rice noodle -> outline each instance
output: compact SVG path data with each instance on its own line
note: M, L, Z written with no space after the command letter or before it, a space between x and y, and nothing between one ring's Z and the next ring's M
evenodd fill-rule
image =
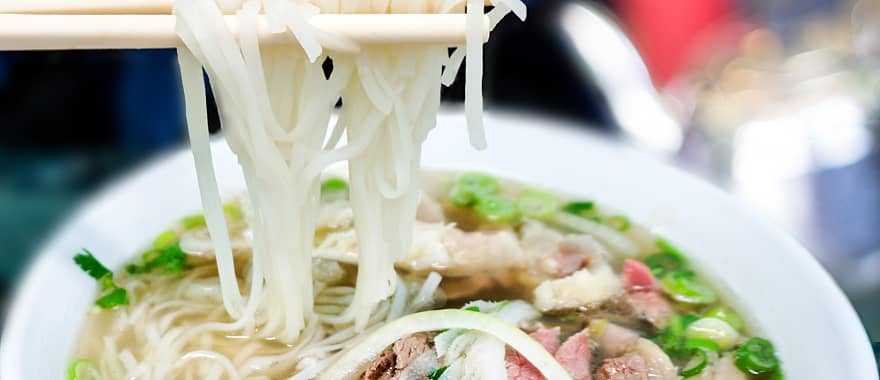
M467 0L466 44L449 55L448 45L358 46L351 41L315 30L308 19L319 13L421 13L462 11L463 0L435 0L394 2L255 0L175 0L176 30L183 43L177 50L187 112L186 118L209 241L190 233L181 244L190 252L212 252L216 265L198 267L185 277L172 280L148 275L124 285L131 295L132 309L120 312L113 322L113 335L103 338L98 370L104 378L272 378L298 368L297 378L311 378L334 362L340 351L365 338L363 334L402 316L435 305L441 276L432 272L422 284L405 283L394 270L394 263L410 248L418 200L421 146L434 126L440 103L440 84L451 85L462 62L466 61L466 112L471 145L481 150L486 144L482 126L482 54L484 13L482 0ZM312 273L315 232L320 213L320 178L327 166L347 160L357 247L355 288L317 282ZM250 210L244 214L252 236L250 248L227 224L213 166L209 136L204 73L209 77L227 144L235 154L244 176ZM292 34L298 45L261 46L258 36L258 17L265 14L270 32ZM508 12L525 17L525 7L519 0L499 0L488 19L492 28ZM229 354L230 339L276 340L281 347L245 345L248 355ZM194 291L204 279L213 279L216 270L222 307L203 292ZM146 348L118 352L117 342L132 338ZM239 19L238 36L228 29L223 17L231 12ZM331 129L331 114L340 99L343 104ZM332 61L333 70L327 77L322 65Z

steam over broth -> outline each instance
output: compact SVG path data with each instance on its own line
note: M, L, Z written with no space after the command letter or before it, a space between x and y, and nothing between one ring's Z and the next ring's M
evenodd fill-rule
M337 374L368 379L528 379L551 378L555 368L576 379L744 379L783 378L771 343L754 336L751 328L688 263L687 258L674 246L623 215L588 200L572 199L528 185L501 181L480 173L433 173L422 178L424 190L419 202L411 249L396 261L398 279L394 296L380 303L363 333L357 332L352 321L338 319L353 299L359 253L346 180L324 180L312 264L315 315L294 343L260 334L261 312L253 325L239 330L224 308L211 244L202 215L187 216L155 239L135 260L110 278L129 295L127 305L91 310L78 340L71 369L79 379L154 378L160 373L169 378L334 378ZM251 231L246 221L252 209L244 196L225 205L239 287L248 295ZM434 323L476 323L467 318L489 318L486 330L455 327L431 328L417 318L435 313ZM551 359L544 364L539 354L525 354L536 348ZM408 329L420 332L392 335ZM614 377L626 372L634 377ZM183 257L183 264L170 259Z

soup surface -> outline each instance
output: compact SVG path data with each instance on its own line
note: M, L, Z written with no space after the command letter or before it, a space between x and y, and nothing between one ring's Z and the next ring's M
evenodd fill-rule
M350 320L341 317L352 300L357 269L358 247L346 181L329 178L322 183L322 202L312 267L316 292L313 314L295 343L284 343L267 333L275 321L259 310L248 324L235 321L225 312L210 240L203 215L187 216L158 237L124 268L112 272L98 262L101 252L77 254L75 262L99 282L100 291L79 336L68 375L70 379L306 379L337 374L366 379L542 379L558 367L574 379L625 380L646 379L783 379L782 369L770 342L757 336L708 280L698 275L678 248L625 216L590 200L574 199L530 186L502 181L482 173L435 173L425 177L411 248L397 261L398 278L394 293L374 312L365 331L357 331ZM232 200L225 206L241 288L249 292L252 232L247 223L251 209L243 200ZM486 330L464 328L420 328L417 315L434 316L453 326L473 319L492 322ZM525 342L505 332L496 322L529 335ZM439 309L460 309L467 313L416 314ZM267 304L284 295L266 292Z

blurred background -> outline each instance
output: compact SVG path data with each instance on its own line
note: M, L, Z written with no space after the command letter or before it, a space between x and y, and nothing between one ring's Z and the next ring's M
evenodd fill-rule
M486 46L486 97L489 110L514 109L567 120L586 129L597 129L716 183L779 224L804 243L840 283L857 308L874 341L880 341L880 151L877 137L880 130L880 0L602 0L531 0L528 21L504 20ZM0 53L0 243L0 300L6 300L24 266L50 232L86 197L115 177L161 153L186 145L180 87L173 51L148 51ZM459 84L444 90L444 101L450 105L461 102L464 88ZM212 130L220 129L215 115Z

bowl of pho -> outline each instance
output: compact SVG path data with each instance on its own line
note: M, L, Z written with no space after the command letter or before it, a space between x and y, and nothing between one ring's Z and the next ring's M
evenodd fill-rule
M335 166L322 178L320 207L311 266L314 289L312 318L291 342L272 333L268 309L284 304L269 292L250 325L239 326L225 310L218 269L195 181L192 155L185 150L155 162L96 196L48 243L21 286L5 326L0 369L2 378L53 378L72 370L77 378L149 378L167 370L160 378L279 378L352 375L362 378L466 378L462 371L496 371L503 378L553 377L560 368L572 377L609 378L621 368L669 378L746 379L763 377L745 373L782 371L784 377L810 379L845 373L847 378L871 378L873 369L866 335L848 302L828 276L800 246L717 190L689 176L619 146L550 122L513 115L486 116L487 134L518 143L477 151L452 144L466 136L462 115L441 115L431 144L427 144L411 247L395 260L395 289L378 304L361 332L346 314L352 305L358 278L358 242L347 170ZM255 231L248 222L253 212L235 156L222 141L215 141L214 161L240 292L250 295Z
M482 115L482 42L506 14L525 19L526 6L518 0L476 1L435 1L395 3L177 0L172 4L190 147L153 162L92 198L46 245L14 296L0 348L0 379L306 379L679 380L872 379L878 375L866 334L849 302L830 277L801 246L715 188L642 155L560 123L514 114ZM368 43L319 29L316 13L359 13L348 21L380 16L366 13L459 13L423 16L456 23L461 36L453 42L430 39L430 30L405 44ZM440 87L454 81L460 65L466 73L464 112L440 112ZM217 104L224 133L212 142L208 133L206 73ZM263 43L265 33L284 33L288 43Z

